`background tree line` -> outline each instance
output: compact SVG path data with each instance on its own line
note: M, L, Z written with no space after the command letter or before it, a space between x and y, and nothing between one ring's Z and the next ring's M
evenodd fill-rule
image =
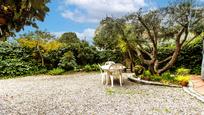
M87 70L98 70L93 68L99 68L95 65L110 60L121 63L132 69L136 65L141 65L150 70L152 74L161 74L166 71L174 69L181 66L192 69L192 73L199 73L200 69L202 53L202 40L204 36L203 32L204 28L204 10L203 6L196 6L196 0L180 0L163 8L159 8L154 10L145 11L141 9L139 11L132 13L120 18L107 17L100 22L100 24L96 30L93 45L91 45L87 42L79 39L75 33L71 32L64 33L59 39L48 32L40 31L31 32L20 36L15 43L5 42L1 42L0 49L0 71L2 76L7 75L21 75L45 72L56 68L60 68L67 71L72 70L83 70L84 67ZM2 1L0 16L4 21L0 20L0 24L1 34L0 39L6 38L15 34L15 32L20 31L26 25L30 25L37 27L35 21L39 20L43 21L49 9L46 5L50 0L41 0L42 4L39 8L34 1L20 1L18 2L6 1ZM29 13L29 19L23 11L25 10ZM16 20L19 16L23 17L21 21ZM8 13L9 19L6 18ZM20 11L15 9L20 8Z

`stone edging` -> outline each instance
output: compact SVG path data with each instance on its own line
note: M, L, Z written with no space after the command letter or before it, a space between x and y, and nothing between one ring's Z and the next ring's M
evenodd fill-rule
M163 84L159 82L154 82L150 81L142 80L138 78L135 78L130 75L129 77L128 75L128 79L131 81L141 83L143 84L154 85L162 86L175 87L181 88L187 93L199 100L204 103L204 96L200 94L193 89L193 84L190 80L188 87L183 87L178 85L174 85L170 84L172 85Z
M128 79L131 81L140 83L144 84L153 85L163 86L172 87L176 87L181 88L183 87L179 85L169 84L162 84L164 83L150 81L142 80L139 78L135 78L130 75L129 77L128 75Z
M200 94L193 89L193 84L190 80L188 87L183 87L183 90L187 93L199 100L204 103L204 96Z

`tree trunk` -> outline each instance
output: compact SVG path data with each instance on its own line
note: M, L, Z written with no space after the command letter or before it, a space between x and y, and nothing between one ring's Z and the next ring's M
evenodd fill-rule
M202 63L201 74L203 81L204 79L204 37L203 40L203 48L202 55L203 53Z
M148 70L153 74L157 74L157 73L154 69L154 63L149 65L148 66Z
M40 56L41 60L41 63L43 67L44 65L44 59L41 51L40 50L38 43L37 44L37 50Z
M177 59L179 55L181 48L181 46L177 46L179 47L176 47L176 49L171 59L163 68L158 70L158 74L161 74L166 71L173 66Z

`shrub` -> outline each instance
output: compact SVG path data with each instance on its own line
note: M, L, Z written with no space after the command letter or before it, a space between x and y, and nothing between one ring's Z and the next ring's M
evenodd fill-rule
M170 74L172 73L168 72L166 72L161 75L161 76L163 80L168 81L174 82L175 77Z
M64 69L60 68L55 68L51 70L47 73L50 75L60 75L64 73L66 71Z
M136 76L141 75L144 73L145 69L144 67L140 65L136 65L134 68L134 71Z
M196 65L198 66L193 67L191 71L192 74L195 74L200 75L201 73L201 65Z
M88 72L92 71L96 71L100 70L99 67L100 66L96 64L90 65L88 64L87 66L86 64L82 70Z
M93 64L91 65L92 71L99 71L100 69L99 65L97 64Z
M177 69L176 72L177 75L184 75L182 76L187 75L190 73L190 69L186 69L182 67L182 68Z
M151 81L156 81L160 82L163 78L161 76L157 75L152 75L150 78Z
M145 70L147 71L144 71L143 75L141 75L141 79L148 80L152 79L150 78L152 75L150 71L149 70Z
M75 66L76 68L77 65L76 60L72 52L71 51L67 51L69 52L66 52L62 58L60 60L59 67L64 69L67 70L73 70Z
M38 66L35 65L31 62L26 62L20 59L8 59L0 61L0 76L15 76L30 75L37 73L39 69Z
M176 77L175 80L177 83L183 86L187 86L189 82L190 78L190 76L184 76L180 75Z
M74 72L78 72L82 71L81 67L79 66L75 67L74 68Z
M83 70L87 72L92 71L92 69L90 65L85 65Z
M147 77L150 77L152 75L150 71L148 70L144 71L144 74L143 75Z

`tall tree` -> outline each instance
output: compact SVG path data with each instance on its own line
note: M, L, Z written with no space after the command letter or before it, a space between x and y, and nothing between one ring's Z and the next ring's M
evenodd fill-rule
M100 25L96 31L96 35L94 39L94 41L95 45L103 49L108 50L116 50L116 49L120 51L123 55L124 62L128 60L129 60L130 65L128 66L131 66L131 71L132 69L133 64L134 60L133 57L135 57L134 52L134 51L130 45L131 42L134 42L134 37L131 33L132 26L130 24L126 24L124 19L114 19L110 17L107 17L101 21Z
M108 50L112 50L116 49L116 45L117 46L120 33L120 27L118 27L123 25L119 25L115 20L110 17L108 17L104 19L100 22L100 26L96 29L95 33L95 37L93 38L94 42L94 44L98 47L102 49Z
M112 25L108 28L102 28L101 32L106 31L103 33L110 35L113 33L115 39L121 38L118 43L118 44L126 49L132 50L133 49L142 63L148 66L150 71L154 74L160 74L166 71L172 67L175 63L178 57L183 46L197 37L201 35L201 34L204 29L204 10L203 6L195 7L195 0L181 0L164 8L159 9L145 12L141 9L137 12L131 14L123 18L113 20L115 25L119 25L116 32ZM159 51L159 47L164 47L167 45L171 45L175 48L171 55L164 59L160 59L158 55ZM134 52L130 52L130 54L134 55ZM102 33L102 37L106 37ZM120 20L126 20L122 21L123 25ZM105 26L108 24L106 22Z
M63 34L62 35L59 39L60 42L68 44L73 43L79 43L80 41L81 40L77 37L76 33L72 32L67 32Z
M0 40L4 40L2 39L9 36L15 35L15 32L18 32L26 26L30 26L30 25L36 28L38 27L36 23L37 19L39 21L44 21L45 16L49 9L46 4L50 1L48 0L0 0Z
M61 43L55 40L55 36L48 32L38 30L34 32L30 32L25 34L20 35L20 39L19 37L18 42L21 46L32 48L36 51L37 55L37 58L41 57L40 58L42 67L43 66L45 65L44 58L45 57L44 54L50 52L48 51L59 49L61 47Z
M178 4L169 5L169 6L165 8L147 12L142 12L142 10L133 14L128 16L127 21L127 22L131 22L135 27L135 36L137 36L138 40L143 40L143 43L139 42L136 42L135 49L139 58L144 64L148 65L149 68L152 73L160 74L166 71L172 67L176 61L178 56L179 56L181 50L187 40L191 40L195 38L201 34L204 28L202 28L204 24L203 25L204 19L204 11L203 7L195 7L194 4L193 0L182 0L178 2L176 3ZM165 59L159 60L158 53L158 47L162 47L163 43L166 43L164 42L171 44L173 43L175 47L174 52L170 56ZM147 54L147 57L143 56Z

